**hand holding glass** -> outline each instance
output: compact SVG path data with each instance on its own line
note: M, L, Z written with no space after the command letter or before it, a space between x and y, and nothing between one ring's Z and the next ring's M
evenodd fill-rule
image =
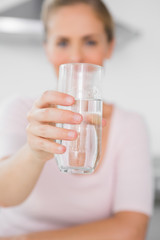
M83 174L84 173L92 173L96 167L99 159L100 159L101 148L102 126L102 101L100 91L100 87L103 67L91 64L83 63L74 63L72 64L64 64L60 66L58 85L58 91L72 95L75 99L74 105L70 106L58 106L59 108L68 110L80 113L83 117L83 121L79 124L71 125L73 124L57 124L57 127L61 127L63 128L77 131L78 135L76 140L72 141L61 140L57 140L57 142L65 146L67 151L63 154L56 154L57 163L59 168L62 172L77 173Z

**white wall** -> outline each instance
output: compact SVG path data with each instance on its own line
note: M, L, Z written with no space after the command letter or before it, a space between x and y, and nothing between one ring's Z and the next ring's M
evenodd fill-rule
M22 93L33 94L40 91L40 92L49 88L52 88L52 84L55 85L55 82L53 72L46 58L43 50L43 46L39 44L39 42L32 43L28 43L28 44L24 41L16 40L18 41L13 43L10 41L4 42L4 39L0 45L0 67L1 71L0 76L1 83L0 96L0 101L2 98L11 94Z
M160 155L160 109L159 111L160 97L159 91L160 87L160 24L160 0L133 0L135 1L127 0L122 0L120 1L116 0L108 1L107 2L111 9L113 15L118 19L132 27L139 30L141 34L141 36L131 43L124 49L116 54L113 59L109 64L108 68L108 97L114 100L127 108L135 110L143 114L147 120L151 136L152 146L152 152L156 155Z
M114 16L119 20L140 31L141 35L135 40L131 42L124 48L115 53L111 61L106 64L106 77L104 83L104 96L106 100L114 102L127 109L135 110L142 114L146 119L150 131L152 152L155 155L160 155L160 116L159 105L160 101L159 88L160 72L159 68L160 62L160 34L158 22L160 24L160 1L156 0L133 0L135 1L127 0L115 0L109 1L107 1ZM0 102L6 97L16 93L31 94L35 92L41 92L46 89L50 89L55 87L55 76L45 57L42 47L39 43L23 43L23 41L8 41L0 39L0 81L1 85L0 90Z

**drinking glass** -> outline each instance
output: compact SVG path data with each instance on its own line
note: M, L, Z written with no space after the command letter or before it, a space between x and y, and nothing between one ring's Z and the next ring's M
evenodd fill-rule
M100 91L102 77L103 67L97 65L85 63L70 63L68 64L64 64L60 66L59 74L58 87L58 91L72 95L75 99L74 105L70 106L58 106L58 108L69 110L80 113L83 117L83 121L79 124L61 124L59 123L55 126L63 128L77 131L78 135L77 139L72 141L62 140L55 140L66 147L66 152L62 154L57 154L56 159L59 169L63 172L84 174L87 173L92 173L95 169L100 158L101 149L102 127L102 108L101 89Z

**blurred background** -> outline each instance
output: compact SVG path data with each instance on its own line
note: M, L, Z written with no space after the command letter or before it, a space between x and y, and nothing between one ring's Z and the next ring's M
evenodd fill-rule
M106 101L115 103L126 109L132 110L138 112L144 116L149 129L154 180L155 192L154 210L148 233L147 240L160 240L160 230L159 226L160 216L160 124L160 113L159 109L160 97L159 91L160 87L160 14L160 0L133 0L135 1L127 0L105 0L115 20L116 30L116 45L113 57L110 61L106 62L106 68L104 81L103 82L104 88L103 96ZM43 0L0 0L0 80L1 84L0 91L0 104L4 99L16 94L27 95L38 93L42 93L44 90L56 88L56 80L55 75L45 56L42 40L43 38L43 30L40 18L40 11Z

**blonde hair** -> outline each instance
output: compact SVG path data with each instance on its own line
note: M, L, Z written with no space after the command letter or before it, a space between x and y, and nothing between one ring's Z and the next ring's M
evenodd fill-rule
M45 33L45 38L47 38L48 26L48 21L51 15L54 12L61 7L66 6L73 5L81 3L87 4L91 6L94 10L97 15L104 25L104 28L107 36L108 42L111 42L114 38L114 23L111 15L108 9L104 3L100 0L44 0L42 7L42 11L41 15L44 27Z

